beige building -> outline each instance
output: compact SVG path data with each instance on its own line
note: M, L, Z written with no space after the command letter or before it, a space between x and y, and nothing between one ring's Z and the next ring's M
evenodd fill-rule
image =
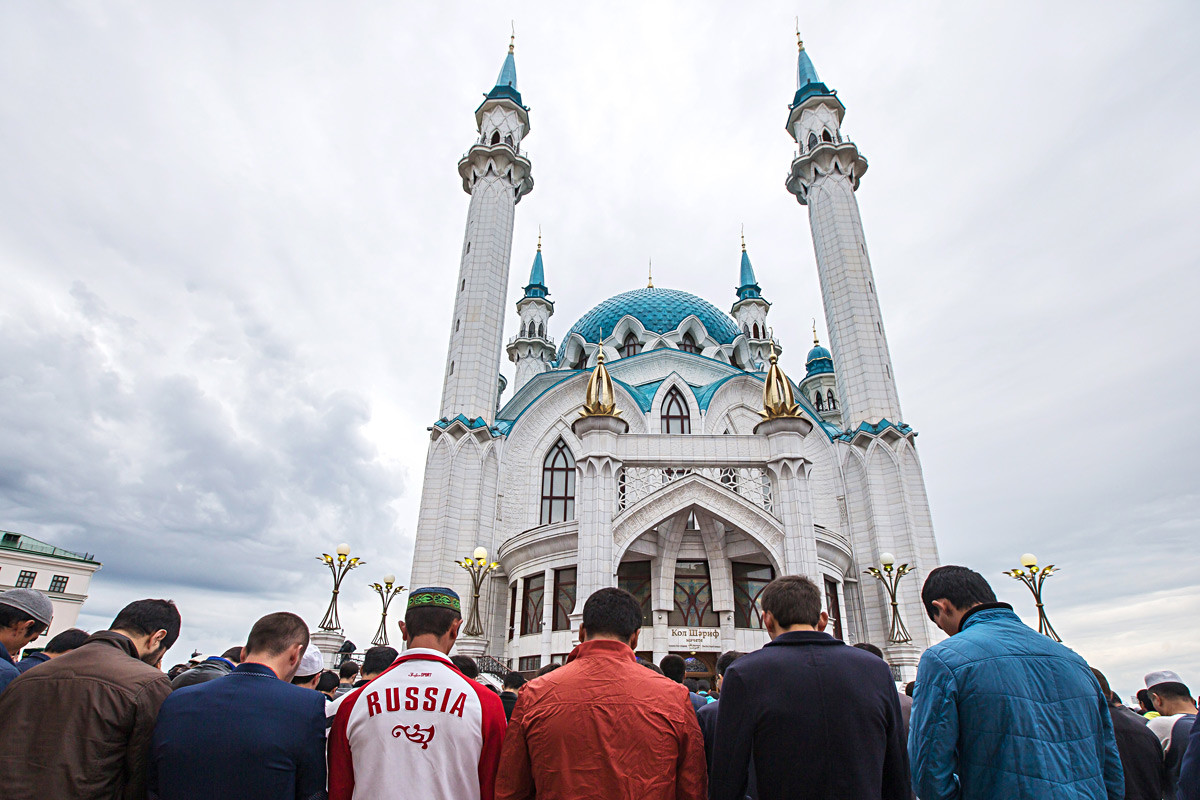
M52 623L46 635L33 642L28 649L39 650L51 637L64 630L75 627L81 607L87 598L91 577L102 565L90 554L81 554L59 548L24 534L0 531L0 592L15 588L32 588L42 592L52 601L54 611Z

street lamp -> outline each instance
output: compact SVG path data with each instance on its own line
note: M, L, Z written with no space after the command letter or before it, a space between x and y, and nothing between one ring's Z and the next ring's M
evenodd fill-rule
M1036 555L1030 553L1026 553L1021 556L1021 563L1028 571L1018 568L1003 572L1015 579L1022 581L1034 595L1038 616L1038 631L1043 634L1058 642L1062 641L1051 625L1045 612L1042 600L1042 586L1045 579L1055 571L1054 565L1038 568Z
M392 600L407 587L401 586L393 587L395 576L389 573L383 577L384 584L374 583L369 585L380 597L382 601L382 613L380 625L372 642L373 645L389 645L386 627L386 620L389 606Z
M477 547L471 556L455 562L470 573L473 584L473 594L470 612L464 631L465 636L481 636L483 632L478 609L481 585L484 577L493 570L499 567L499 562L488 562L486 549L482 547Z
M872 576L881 582L887 591L890 600L891 610L891 621L888 639L889 643L900 644L913 641L899 614L896 593L898 581L911 570L908 564L895 565L895 558L893 554L885 552L880 554L880 561L883 571L873 566L868 568L864 573Z
M343 543L338 545L335 551L337 555L336 559L328 554L323 554L317 558L331 568L334 582L330 604L318 628L322 630L337 631L341 630L337 609L337 601L341 582L348 571L364 563L357 557L348 559L350 548L349 544Z

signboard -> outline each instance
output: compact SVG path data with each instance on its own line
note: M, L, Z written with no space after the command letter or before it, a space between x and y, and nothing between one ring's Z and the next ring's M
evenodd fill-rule
M710 651L719 652L721 648L721 629L714 627L704 627L694 628L672 626L668 630L668 649L674 651Z

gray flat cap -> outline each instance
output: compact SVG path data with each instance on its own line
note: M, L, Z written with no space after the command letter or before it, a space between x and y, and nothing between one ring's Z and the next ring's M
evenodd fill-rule
M51 624L53 609L51 601L41 592L33 589L25 588L16 588L0 593L0 604L15 608L28 614L39 622L47 626Z

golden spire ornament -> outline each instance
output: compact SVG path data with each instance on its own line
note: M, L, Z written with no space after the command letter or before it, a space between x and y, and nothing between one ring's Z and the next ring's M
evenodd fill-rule
M603 347L603 337L601 332L597 362L587 384L584 407L580 415L581 418L594 417L620 417L620 411L616 409L615 398L615 392L612 380L605 366L605 359Z
M772 330L770 334L770 364L764 384L763 395L763 410L758 413L766 420L785 418L796 418L801 416L789 379L778 365L778 360Z
M817 334L817 330L816 321L814 317L813 321L813 325L814 345L815 346L819 345L819 339Z
M648 281L647 288L654 288L652 276L652 259L649 259L648 264Z

